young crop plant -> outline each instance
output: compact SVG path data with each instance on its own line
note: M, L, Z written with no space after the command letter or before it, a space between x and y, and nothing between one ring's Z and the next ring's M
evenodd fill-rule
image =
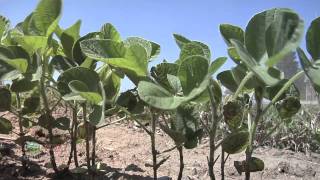
M311 58L308 58L304 51L300 48L297 49L297 51L301 65L306 75L310 80L319 98L320 88L320 44L319 46L320 40L320 34L319 36L320 28L320 16L312 21L310 26L308 27L306 37L306 48L308 52L311 56ZM320 130L318 130L314 135L315 139L320 143Z
M290 52L295 51L299 44L303 34L304 23L295 12L289 9L277 8L264 11L255 15L249 22L245 31L235 25L223 24L220 27L221 34L229 47L228 52L232 60L236 63L236 67L220 73L217 77L225 87L234 92L233 96L224 108L224 119L230 128L231 134L222 142L222 146L229 154L242 152L241 151L246 150L246 160L241 162L235 162L235 166L240 173L245 171L246 179L250 179L250 172L260 171L264 169L264 164L262 160L252 156L253 151L256 146L254 144L257 127L261 123L263 123L263 117L271 106L276 106L279 116L284 121L294 115L300 108L300 104L297 89L291 84L302 75L301 71L289 79L284 79L283 74L274 66L286 56ZM240 100L247 96L246 93L250 95L249 101ZM264 107L264 102L268 103Z
M203 130L200 126L200 115L196 104L211 102L212 106L215 106L215 101L220 99L221 91L211 76L220 68L227 58L219 58L211 63L210 60L211 57L209 47L201 42L192 41L180 35L175 34L174 36L177 43L181 50L179 59L172 63L164 62L157 65L151 69L151 79L148 81L141 81L138 86L138 93L140 98L146 103L152 107L162 112L162 121L158 121L161 128L174 142L179 153L180 165L179 173L177 179L182 179L184 165L183 158L183 147L191 149L196 147L203 134ZM210 133L214 136L218 119L213 114L212 124L210 128ZM212 107L214 112L216 107ZM210 153L212 157L214 154ZM214 148L214 140L213 145Z
M148 63L160 53L160 46L153 42L137 37L130 37L124 40L122 40L117 30L110 24L105 24L101 29L100 35L97 37L88 39L80 42L80 46L83 53L89 58L99 61L103 63L97 70L104 85L106 96L106 111L109 113L113 112L127 115L136 122L143 128L150 137L151 143L151 150L153 158L153 171L154 179L157 179L157 170L162 163L166 160L166 158L158 162L157 161L157 153L155 141L155 137L157 112L152 108L143 103L138 96L136 88L127 91L119 94L120 80L126 76L137 86L141 80L145 80L149 79L148 67ZM138 119L145 119L146 115L150 117L151 129L147 128L145 124Z

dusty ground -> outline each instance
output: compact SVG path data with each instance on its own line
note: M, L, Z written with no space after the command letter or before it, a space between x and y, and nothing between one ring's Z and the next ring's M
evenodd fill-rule
M116 124L97 131L97 161L102 163L106 166L107 174L98 179L130 179L134 180L145 179L145 180L152 179L152 168L147 165L151 160L150 142L149 136L140 129L130 124ZM282 150L267 148L260 148L255 151L255 156L261 158L265 163L265 171L252 174L252 179L304 179L309 180L316 179L320 179L320 154L311 154L307 156L302 153L297 153L287 150ZM0 136L0 142L3 147L10 147L6 155L0 161L0 180L27 179L50 179L51 169L45 168L48 166L49 158L46 148L42 148L42 152L35 156L30 155L30 160L35 163L32 167L33 173L29 173L27 177L20 177L18 171L20 164L19 160L20 152L20 147L15 145L11 140L3 140L3 137L11 139L15 139L16 135L13 134L9 136ZM206 156L208 152L207 140L205 138L200 146L192 150L184 150L185 164L184 175L184 179L204 180L209 179L207 175L207 163ZM164 176L176 179L179 167L178 156L177 151L176 150L163 154L159 159L165 156L170 156L170 159L163 164L159 169L159 177ZM233 166L233 161L244 159L244 153L230 156L226 163L226 179L244 179L244 175L240 176ZM157 149L161 152L172 147L173 144L169 137L158 130L156 138ZM66 164L70 146L66 143L55 148L56 157L58 165ZM84 143L78 144L79 150L78 155L81 160L80 163L85 163ZM218 160L215 166L215 172L218 180L220 173L220 162ZM63 179L77 179L77 177L68 176ZM221 152L218 148L217 155ZM82 175L79 179L85 179Z

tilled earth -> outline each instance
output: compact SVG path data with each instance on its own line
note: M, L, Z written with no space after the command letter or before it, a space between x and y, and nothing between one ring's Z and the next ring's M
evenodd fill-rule
M141 129L130 123L128 124L123 123L108 126L97 131L97 144L96 151L97 161L105 172L96 179L114 179L147 180L152 179L152 168L148 165L152 163L151 159L150 140L148 135ZM252 173L252 179L297 179L313 180L320 179L320 155L312 153L307 155L287 150L281 150L265 147L261 147L256 150L254 156L258 157L265 162L265 169L261 172ZM30 171L24 178L19 172L21 166L20 159L20 147L14 144L13 140L17 138L17 135L12 134L8 136L0 136L1 149L3 156L0 160L0 180L27 179L52 179L53 177L49 162L49 156L46 148L42 147L41 152L33 153L28 153L30 160ZM183 180L208 180L207 157L209 149L207 141L205 138L197 148L190 150L184 150L184 156L185 166ZM174 150L159 156L159 159L169 156L171 157L158 169L158 176L162 179L176 179L178 174L179 166L178 152ZM69 144L70 141L68 135L62 135L66 143L55 147L56 163L62 167L67 163L70 149ZM225 171L226 179L244 179L244 175L239 175L233 166L233 162L244 160L244 153L234 155L230 155L226 163ZM174 146L172 140L158 129L156 139L157 151L162 152ZM85 164L85 144L82 142L77 145L78 149L78 155L80 164ZM35 136L39 139L44 138L46 133L44 130L44 137L40 137L39 128L33 128L30 132L31 136ZM59 177L55 179L86 179L86 177L67 174L64 178ZM215 166L216 179L220 179L220 163L218 159ZM219 155L220 149L216 150L216 156ZM15 117L11 116L11 120L16 121ZM17 125L13 131L17 132ZM55 133L61 134L61 132L57 131Z

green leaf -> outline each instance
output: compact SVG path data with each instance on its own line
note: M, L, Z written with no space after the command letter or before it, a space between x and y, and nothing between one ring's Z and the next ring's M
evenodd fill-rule
M228 46L232 46L231 39L235 39L243 43L244 43L244 32L240 27L228 24L221 24L220 27L220 32L223 37L225 41Z
M262 63L262 65L255 61L252 56L248 53L247 49L244 47L242 43L236 40L231 40L232 44L233 44L242 60L248 69L249 69L261 80L266 84L270 86L272 86L278 83L279 82L279 78L274 74L273 73L272 69L263 65Z
M96 126L100 126L100 125L105 123L105 105L106 97L104 91L105 93L105 90L101 81L99 84L99 86L102 96L102 103L99 105L93 105L93 111L89 116L89 120L90 124L96 127Z
M181 92L182 92L182 88L180 80L178 77L170 74L167 74L167 78L170 85L173 90L174 93L177 94Z
M320 17L319 17L315 19L311 22L310 28L309 26L306 36L306 41L307 49L309 53L312 57L313 60L320 59L320 33L319 35L320 29Z
M68 69L69 70L63 72L58 78L57 83L57 87L59 91L62 95L65 95L71 93L71 89L69 87L69 83L74 80L76 80L80 81L85 84L89 91L94 92L98 92L99 76L96 72L87 68L81 67L75 67Z
M38 125L46 129L48 129L50 123L53 127L54 126L55 120L55 118L50 115L46 114L42 114L38 119Z
M147 55L147 57L149 60L152 56L153 46L152 48L152 43L149 41L139 37L131 37L127 38L124 42L127 48L131 48L129 47L134 46L136 45L144 47Z
M246 149L247 145L248 147L249 139L249 132L245 131L239 131L241 132L236 132L228 136L223 140L221 145L225 152L226 152L229 154L234 154L239 153Z
M101 33L101 39L109 39L117 42L121 42L121 38L119 33L113 25L109 23L107 23L103 25L100 31Z
M141 81L138 85L138 93L140 98L149 105L159 109L166 110L171 110L175 109L181 105L197 97L208 87L209 83L209 77L204 78L204 79L199 86L194 88L188 95L182 96L176 96L172 94L168 91L162 87L152 83L144 81Z
M30 79L24 78L22 79L14 80L11 85L10 88L11 91L14 92L18 93L25 92L29 91L36 87L38 85L38 81L31 81Z
M84 54L89 57L93 59L99 60L104 62L108 62L109 59L114 58L124 58L126 53L126 49L123 43L106 39L87 39L89 40L84 40L80 42L81 49Z
M56 55L58 56L55 56L51 59L50 64L51 66L60 72L62 72L76 65L72 63L73 62L64 57L60 55Z
M152 47L151 54L151 58L156 58L160 53L160 45L154 42L150 41L148 42L150 42Z
M38 95L35 95L31 96L25 99L24 104L22 110L22 114L34 113L35 112L39 109L40 105L40 97Z
M11 92L7 89L3 87L1 88L0 89L0 112L2 112L7 111L11 109Z
M230 58L235 62L233 63L240 64L241 63L241 59L237 52L236 48L234 47L229 47L228 50L228 54Z
M11 85L10 88L11 91L14 92L18 93L30 91L38 85L38 81L31 81L30 79L24 78L22 79L14 80Z
M89 89L87 85L83 82L78 80L74 80L70 81L68 85L71 91L78 93L79 92L84 92L89 91Z
M87 101L93 104L94 104L98 105L103 104L103 99L101 95L99 93L95 92L90 92L86 85L80 81L76 80L74 80L69 83L69 87L75 95L79 95Z
M102 101L102 97L101 93L99 86L100 81L99 76L96 72L90 69L80 67L69 68L68 70L63 72L58 78L57 83L57 87L59 91L64 97L64 99L69 100L82 100L84 99L94 104L100 104ZM79 98L79 96L83 98L83 99Z
M68 58L71 59L72 59L72 53L73 47L75 43L80 37L79 33L80 33L81 20L78 20L77 22L67 29L62 32L60 39L61 39L61 43L63 48L63 51Z
M5 62L21 72L21 73L25 73L27 71L28 65L28 61L26 59L18 58L17 59L13 59L7 60Z
M102 82L104 86L107 103L113 103L120 90L121 79L115 70L111 69L111 67L107 64L102 65L97 71Z
M62 130L69 130L70 126L70 122L71 122L69 118L67 117L59 117L61 118L57 118L55 122L55 127Z
M30 55L32 55L38 50L44 51L47 45L48 39L47 37L39 36L18 36L14 38Z
M191 42L186 44L182 47L179 57L179 60L176 61L177 64L180 64L187 58L194 55L204 56L205 58L206 54L202 46L196 42L192 42L194 41Z
M115 58L109 59L108 64L112 65L112 66L120 68L128 77L133 83L138 84L139 81L147 76L148 72L148 60L147 53L144 47L143 47L139 45L131 45L127 50L124 58Z
M294 51L297 47L301 38L303 31L303 22L299 19L298 15L291 10L283 8L275 8L260 13L254 16L250 21L246 29L245 36L245 45L249 53L257 62L261 62L266 57L266 53L268 50L269 59L267 63L270 67L271 66L282 60L285 55L291 51Z
M175 40L177 44L180 48L181 50L183 46L188 43L191 42L190 40L183 36L178 34L173 34Z
M156 82L160 84L161 86L170 91L172 90L171 86L168 81L168 77L167 79L168 74L176 76L178 72L179 67L177 64L164 62L159 64L154 67L151 68L151 73L150 73L152 77L156 80Z
M288 53L296 51L296 50L300 43L302 39L304 32L304 21L300 20L297 14L290 12L284 12L281 16L277 16L274 22L270 26L267 30L266 35L266 42L267 50L269 58L266 63L269 67L273 66L285 58L288 54Z
M200 84L208 74L208 60L205 58L201 56L190 56L182 62L179 68L178 72L178 76L180 80L181 84L184 94L189 94L194 88L199 86Z
M12 130L13 128L11 122L9 120L2 117L0 117L0 134L9 134Z
M215 60L211 62L209 69L209 73L212 75L218 71L218 69L220 69L227 60L227 57L220 57Z
M58 21L60 17L62 2L61 0L42 0L38 3L37 7L33 13L31 20L32 22L33 20L34 25L42 36L49 36L55 30L58 25Z
M87 58L84 52L82 52L81 45L80 43L85 40L99 38L100 34L100 32L91 32L80 38L74 43L72 50L72 60L73 60L79 65L81 65L86 58Z
M10 21L6 18L0 15L0 43L2 39L3 36L4 38L4 35L8 32L10 24Z
M301 64L307 76L310 80L311 81L314 88L319 94L320 92L320 60L314 61L316 62L311 63L305 54L302 49L298 48L297 50L300 61Z

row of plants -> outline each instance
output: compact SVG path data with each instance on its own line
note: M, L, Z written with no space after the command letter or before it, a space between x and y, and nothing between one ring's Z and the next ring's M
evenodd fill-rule
M33 142L44 144L49 150L51 167L57 175L68 172L71 162L76 167L73 172L87 173L93 179L99 170L99 166L96 161L96 131L108 125L106 118L112 116L127 117L138 124L150 138L153 164L153 177L157 180L157 170L169 158L163 154L171 150L179 151L180 169L177 179L182 179L184 166L183 150L196 148L204 134L209 137L208 170L211 179L215 179L214 166L219 156L221 160L221 179L224 179L224 164L229 155L245 151L246 157L243 161L233 162L239 173L245 173L246 179L250 179L250 173L264 170L263 160L253 156L253 151L260 145L255 141L257 129L265 124L264 120L270 109L274 108L278 121L263 138L266 138L298 112L300 108L299 92L292 82L306 74L319 94L320 88L320 72L319 68L320 44L320 18L315 19L308 29L306 38L307 50L311 56L311 61L299 46L304 34L304 22L296 13L289 9L280 8L267 10L253 16L244 30L237 26L226 24L220 25L220 32L228 47L228 54L235 66L228 70L217 73L226 61L227 57L212 58L210 48L205 44L174 33L174 38L180 49L179 57L174 61L164 61L149 69L149 64L160 54L160 44L137 37L122 38L114 26L108 23L103 25L100 30L80 36L81 20L77 21L71 26L65 29L60 26L62 0L41 0L34 11L22 22L11 28L8 18L0 17L0 77L2 81L11 81L10 86L0 88L0 112L9 111L18 117L19 129L17 143L21 148L22 156L21 161L24 171L28 172L28 162L26 158L26 143ZM64 166L56 164L54 147L58 145L55 139L54 129L59 129L70 134L70 157ZM285 79L282 72L274 66L288 54L295 51L298 53L303 70L289 79ZM157 150L155 133L157 125L174 141L175 147L161 153ZM34 126L40 126L48 131L48 139L44 143L26 133ZM79 164L77 154L78 139L83 139L86 147L86 165ZM61 102L72 110L72 116L56 117L53 112L60 107ZM10 120L0 117L0 133L9 134L13 128ZM120 92L121 80L127 76L136 87L124 92ZM217 130L225 124L222 134L223 139L217 142ZM234 93L228 96L223 96L222 86ZM314 131L312 138L319 139L318 131ZM53 94L55 100L51 103L48 92ZM218 157L215 152L221 145L221 152ZM144 120L150 121L150 126L145 125ZM207 116L200 113L204 108Z

